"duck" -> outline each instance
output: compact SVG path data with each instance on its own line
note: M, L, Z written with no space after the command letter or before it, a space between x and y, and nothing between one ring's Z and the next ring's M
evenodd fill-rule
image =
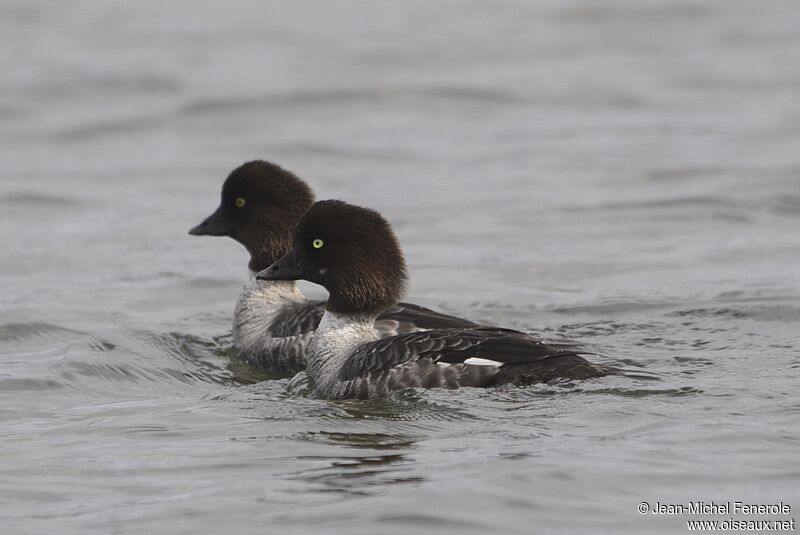
M276 282L305 280L322 286L330 293L323 316L309 343L306 354L307 374L313 385L313 395L326 399L362 399L383 397L408 388L430 388L491 387L509 384L520 385L561 380L584 380L609 375L610 369L587 361L578 349L560 345L548 345L523 332L504 328L475 325L441 327L383 337L376 335L373 323L404 296L408 279L406 265L400 245L388 221L377 211L336 200L315 202L297 223L291 251L256 275L257 280Z
M240 165L229 174L222 185L220 205L212 213L188 232L194 236L226 236L242 244L249 254L246 274L234 308L232 335L235 353L270 378L290 377L306 369L305 353L312 335L324 315L325 301L306 299L294 281L266 281L257 279L256 274L290 251L295 228L302 215L314 203L314 195L308 184L293 173L277 164L262 160L253 160ZM441 313L410 303L397 303L377 316L372 327L378 337L436 328L477 325L468 320Z

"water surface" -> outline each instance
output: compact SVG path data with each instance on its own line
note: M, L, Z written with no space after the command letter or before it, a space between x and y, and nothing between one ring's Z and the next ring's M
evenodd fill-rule
M799 296L800 160L800 39L796 2L621 2L515 2L291 3L239 2L209 7L181 0L142 5L6 1L0 9L0 214L0 518L3 533L388 533L683 532L685 518L639 515L641 501L739 500L800 506ZM410 301L555 340L576 339L602 355L598 359L642 375L525 388L408 392L383 402L327 402L306 397L301 380L265 381L231 352L230 320L247 255L231 240L187 237L186 232L217 205L220 183L232 168L253 157L275 160L309 180L320 198L336 197L378 208L391 220L405 248L411 276Z

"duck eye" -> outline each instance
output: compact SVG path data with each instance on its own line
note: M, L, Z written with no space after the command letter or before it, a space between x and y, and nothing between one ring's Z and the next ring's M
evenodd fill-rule
M313 240L312 245L315 249L319 249L323 247L324 243L322 239L321 239L318 238Z
M245 198L241 197L237 197L235 200L235 205L237 208L241 208L245 206L246 202Z

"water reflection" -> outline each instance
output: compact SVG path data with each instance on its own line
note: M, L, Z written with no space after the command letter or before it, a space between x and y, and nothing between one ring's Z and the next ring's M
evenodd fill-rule
M410 435L375 433L313 432L300 437L311 442L343 446L335 456L299 456L299 460L323 462L323 466L304 471L291 478L312 484L314 490L320 492L343 493L353 495L371 495L386 485L413 484L421 483L425 479L410 472L414 462L411 454L415 448L416 439Z

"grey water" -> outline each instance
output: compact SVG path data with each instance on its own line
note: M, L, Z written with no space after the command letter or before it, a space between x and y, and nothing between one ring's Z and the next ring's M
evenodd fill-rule
M791 504L791 516L756 517L784 521L800 512L800 69L799 5L794 1L426 2L167 2L153 3L6 1L0 4L0 506L0 533L15 533L682 533L688 517L638 513L637 505L701 500ZM231 169L255 157L276 161L308 180L320 198L340 198L379 209L392 222L406 252L411 278L408 300L475 320L520 329L548 340L575 340L599 354L596 360L632 371L630 376L495 390L409 391L388 400L331 402L307 397L301 380L269 380L237 359L230 340L232 310L248 257L231 240L189 237L186 232L217 206L220 184ZM325 297L321 289L307 285L307 294Z

